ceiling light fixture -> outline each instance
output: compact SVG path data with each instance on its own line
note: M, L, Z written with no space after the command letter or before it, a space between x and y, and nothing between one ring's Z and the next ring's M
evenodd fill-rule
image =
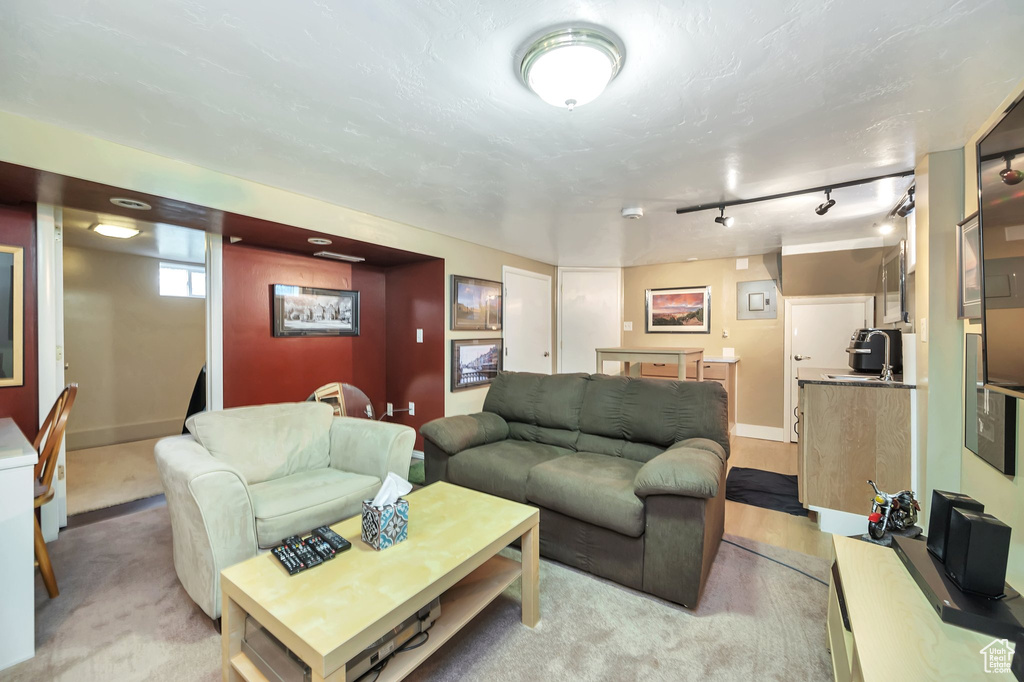
M815 213L820 216L824 215L836 204L835 200L831 199L830 195L831 193L831 189L826 189L825 192L827 201L821 204L815 209Z
M110 203L120 207L136 210L150 210L153 208L150 204L143 201L128 198L118 197L110 198Z
M309 244L320 246L326 246L332 244L332 241L329 239L317 237L312 237L307 240Z
M520 75L524 83L543 100L552 105L572 110L596 99L620 71L624 60L624 51L610 38L597 30L581 28L566 28L547 33L529 46L520 65Z
M644 209L640 207L630 207L628 208L624 208L621 210L621 214L624 219L629 219L634 220L642 218L644 214Z
M121 239L127 239L135 236L139 234L140 230L135 228L99 223L92 226L92 230L98 234L107 237Z
M901 202L898 206L895 212L899 217L904 218L912 212L915 208L915 202L914 197L915 191L915 187L913 186L908 189L906 197Z
M1015 158L1015 154L1008 154L1004 157L1006 162L1006 168L1000 172L1000 176L1004 184L1011 186L1019 184L1024 178L1024 171L1011 168L1011 161Z
M892 223L887 221L882 224L878 226L878 232L883 235L887 235L892 233L894 229Z
M720 205L721 216L715 218L715 222L722 225L727 228L731 228L734 223L734 217L726 217L724 213L725 207Z
M366 258L355 256L326 251L319 251L314 254L314 256L348 262L356 263L365 261Z

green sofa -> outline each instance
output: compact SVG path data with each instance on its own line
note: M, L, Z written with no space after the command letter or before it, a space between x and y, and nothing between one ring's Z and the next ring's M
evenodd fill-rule
M726 462L729 454L727 393L717 382L682 382L580 374L546 375L504 372L492 382L481 413L435 420L423 426L426 483L443 480L540 508L541 554L557 561L688 607L696 607L723 534Z

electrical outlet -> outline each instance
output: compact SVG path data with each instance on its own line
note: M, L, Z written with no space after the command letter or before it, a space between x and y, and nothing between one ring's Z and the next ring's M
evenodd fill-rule
M423 343L423 329L417 329L416 332L416 342L419 343Z
M393 403L387 401L386 406L386 415L389 416L394 416L394 410Z
M57 474L58 481L59 480L64 480L65 476L65 469L64 465L58 465Z
M623 324L623 331L632 331L633 329L633 325L632 321L624 321Z
M409 404L408 411L410 416L414 416L415 414L415 403L413 402L409 402Z

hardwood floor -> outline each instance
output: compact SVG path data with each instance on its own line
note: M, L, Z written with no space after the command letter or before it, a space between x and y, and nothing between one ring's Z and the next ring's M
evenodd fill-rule
M831 535L820 531L812 518L802 517L726 500L725 532L827 559L831 558ZM731 443L731 452L728 466L755 468L790 475L797 474L797 445L749 438L733 437Z

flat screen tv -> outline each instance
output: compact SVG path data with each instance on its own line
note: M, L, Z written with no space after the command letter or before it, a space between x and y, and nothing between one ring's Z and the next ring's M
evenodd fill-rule
M1024 106L1018 99L978 143L979 210L982 261L981 274L983 285L982 310L985 383L988 388L1024 399Z

